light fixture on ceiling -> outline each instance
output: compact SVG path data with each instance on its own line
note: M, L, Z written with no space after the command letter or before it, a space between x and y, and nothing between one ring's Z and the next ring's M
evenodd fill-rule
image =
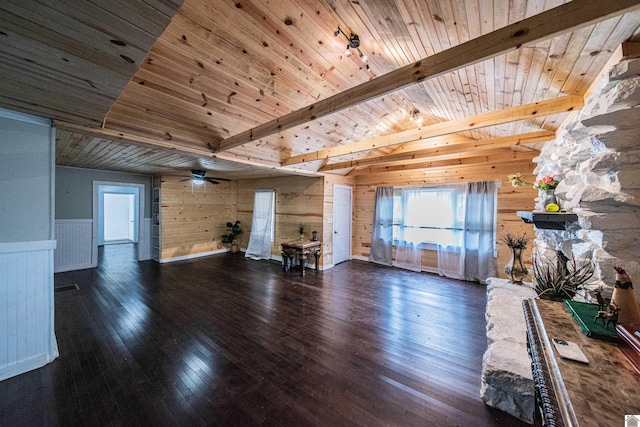
M341 34L347 39L347 44L345 52L345 56L350 56L353 49L358 52L358 56L362 59L365 64L366 69L369 69L368 58L362 52L359 48L360 44L360 39L357 34L351 33L349 36L338 26L336 31L334 31L334 36L338 37L337 36Z
M205 184L205 180L201 178L195 177L194 176L191 180L192 184L198 186L200 186Z
M416 122L418 126L422 125L423 121L423 117L421 115L420 117L420 112L419 110L414 108L414 109L410 111L409 116L410 114L410 120Z

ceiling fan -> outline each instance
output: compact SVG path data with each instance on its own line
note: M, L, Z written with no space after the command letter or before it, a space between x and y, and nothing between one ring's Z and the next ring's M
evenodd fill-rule
M193 169L191 171L191 178L187 178L182 181L191 180L192 184L198 185L202 185L206 182L213 184L219 184L219 181L232 181L229 179L213 177L205 177L206 170Z

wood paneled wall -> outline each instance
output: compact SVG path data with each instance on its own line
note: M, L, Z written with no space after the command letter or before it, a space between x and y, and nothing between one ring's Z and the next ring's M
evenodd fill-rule
M522 187L514 188L507 180L507 174L521 172L527 181L534 182L535 176L531 174L535 166L531 161L520 160L504 164L487 164L483 166L420 169L364 175L358 176L356 182L355 198L353 256L369 257L375 194L375 186L395 186L429 184L439 184L453 182L469 182L501 180L503 185L498 189L497 225L497 238L498 242L509 232L518 234L526 232L529 237L534 238L533 226L522 222L516 215L516 211L532 211L537 191L531 187ZM504 268L510 257L509 249L505 245L498 243L497 274L501 277L505 277ZM437 258L434 251L423 251L423 266L427 268L437 268ZM526 264L530 265L531 242L525 253Z
M304 224L307 238L311 238L311 231L317 231L319 238L323 235L323 219L324 183L322 177L306 177L298 176L238 181L238 193L237 216L242 222L244 232L242 236L241 246L246 247L250 237L250 232L253 210L255 189L275 189L275 237L272 246L272 256L281 257L280 242L299 239L298 226Z
M225 223L234 221L238 216L238 184L234 182L221 182L217 185L206 183L206 188L202 186L193 186L189 180L182 181L186 178L164 176L160 180L161 193L162 259L191 255L221 249L227 246L221 242L221 235L228 233ZM244 228L246 233L247 226L243 221ZM153 184L157 185L157 179Z
M249 242L255 189L274 189L276 193L275 236L271 253L275 258L281 255L280 242L298 239L298 225L304 224L308 238L314 230L323 243L321 266L333 265L332 247L333 187L337 184L353 187L353 256L368 257L371 237L375 191L375 187L385 185L395 186L495 180L502 180L502 185L498 191L497 238L498 242L508 233L525 233L534 238L533 225L524 224L514 212L533 210L537 191L530 187L513 188L506 179L509 173L521 172L526 180L533 182L532 170L535 166L531 161L519 160L506 165L502 164L459 168L435 168L373 174L351 177L329 175L324 177L283 177L240 181L215 185L207 184L206 193L202 187L191 187L190 181L183 181L176 177L163 177L161 181L162 195L162 258L169 258L206 252L224 248L220 236L227 232L225 224L229 221L241 220L243 233L239 240L240 246L246 248ZM499 277L505 277L504 266L509 260L510 254L507 247L498 243L497 270ZM425 250L423 254L423 266L433 269L437 267L437 259L434 252ZM526 263L530 266L531 243L525 254Z

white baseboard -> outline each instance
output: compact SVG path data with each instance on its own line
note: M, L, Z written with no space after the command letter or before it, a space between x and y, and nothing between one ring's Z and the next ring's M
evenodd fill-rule
M39 355L2 368L0 368L0 381L37 369L53 361L57 356L57 354L52 355L48 353Z
M186 260L195 259L202 257L223 253L230 252L229 248L222 249L211 251L204 252L169 258L164 258L159 262L163 263L167 263Z
M81 270L93 268L95 267L90 264L79 264L75 265L69 265L55 269L55 273L59 273L71 271Z

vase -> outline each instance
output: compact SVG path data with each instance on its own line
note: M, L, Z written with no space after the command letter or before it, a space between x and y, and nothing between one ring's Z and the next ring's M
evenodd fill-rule
M525 278L528 272L527 268L524 265L522 259L522 255L524 248L516 247L510 247L511 251L511 257L509 262L505 267L505 271L508 276L511 280L511 283L519 285L523 284L522 280Z
M640 311L637 304L632 283L631 280L624 270L620 268L620 270L616 272L615 281L615 285L611 299L611 303L615 305L619 310L617 321L618 323L627 324L633 324L640 325Z
M546 207L550 204L558 204L557 198L555 194L555 189L551 189L549 190L543 190L542 199L542 205L546 210Z

